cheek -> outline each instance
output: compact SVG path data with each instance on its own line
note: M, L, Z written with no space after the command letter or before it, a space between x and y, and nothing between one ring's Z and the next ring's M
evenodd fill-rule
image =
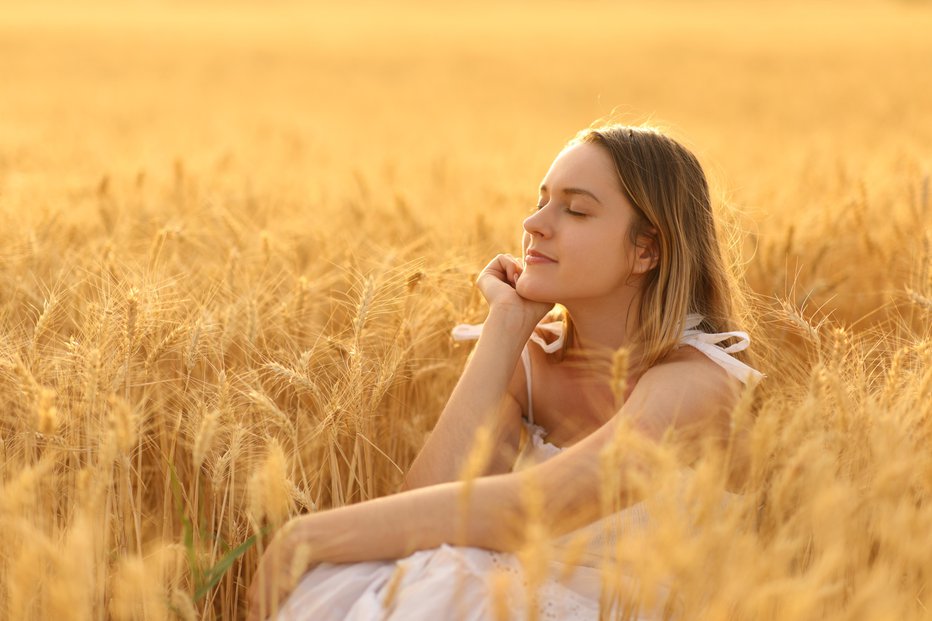
M630 270L629 262L617 240L610 240L601 245L593 244L579 254L579 261L574 267L574 271L579 277L589 282L597 282L609 284L614 284L624 279Z

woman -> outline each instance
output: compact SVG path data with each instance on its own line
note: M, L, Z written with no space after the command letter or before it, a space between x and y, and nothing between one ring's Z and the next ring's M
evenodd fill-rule
M428 440L409 470L401 493L293 519L276 536L265 553L250 590L251 619L259 619L290 594L278 619L375 619L496 618L487 575L495 570L522 574L514 554L532 534L520 527L536 519L549 537L562 541L605 520L624 515L630 524L647 520L629 475L648 466L632 452L616 463L612 476L617 513L605 509L603 456L620 429L631 429L656 442L672 429L697 451L704 439L726 437L741 383L759 379L760 373L732 355L748 347L747 334L734 331L736 293L718 245L706 179L697 158L680 144L653 128L612 125L580 131L557 156L542 182L537 210L524 220L523 260L499 254L481 273L476 283L491 308L484 325L456 327L455 338L479 338L465 369ZM511 598L504 614L517 617L522 606L563 606L559 618L597 618L600 594L593 587L591 566L576 585L538 579L546 588L536 604ZM626 351L626 383L613 387L612 353ZM474 440L482 431L493 450L487 460L470 461ZM562 308L562 321L540 322L558 302ZM484 477L459 481L464 468ZM527 483L536 490L537 503L528 502ZM725 350L716 344L730 338L740 339Z

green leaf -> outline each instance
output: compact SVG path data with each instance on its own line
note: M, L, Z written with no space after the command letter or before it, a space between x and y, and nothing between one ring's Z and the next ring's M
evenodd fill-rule
M191 570L196 584L200 583L202 579L202 574L197 563L197 556L194 549L193 532L193 528L191 522L184 512L181 497L180 484L173 464L169 463L170 474L172 493L175 501L176 511L182 521L183 529L183 539L190 570Z
M212 589L229 569L235 560L243 554L256 543L257 535L252 535L248 539L238 546L227 553L216 565L204 572L204 582L199 585L196 589L194 597L194 601L198 601ZM269 528L267 525L259 534L264 536L268 532Z

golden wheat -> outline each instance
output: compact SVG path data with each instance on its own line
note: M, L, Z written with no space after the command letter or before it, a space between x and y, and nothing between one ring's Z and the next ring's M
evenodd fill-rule
M644 444L622 424L602 456L602 512L643 498L652 527L604 533L598 544L580 534L565 549L552 548L541 499L528 487L529 523L512 525L531 604L553 560L565 562L561 580L599 544L604 604L615 602L622 618L655 609L683 619L927 619L932 585L932 456L932 252L928 120L931 15L920 3L783 4L762 18L753 5L714 1L697 13L665 5L489 7L371 6L372 25L346 7L126 7L96 1L80 8L57 2L0 5L0 72L19 87L0 97L0 357L0 586L0 617L14 619L238 619L268 533L291 516L393 493L453 390L469 349L448 337L454 324L482 321L488 308L474 285L477 270L497 252L514 252L538 182L565 139L598 116L636 122L656 113L688 137L708 172L728 254L752 300L744 319L766 379L742 392L726 436L707 446L683 480L676 443ZM505 573L489 576L492 614L507 619L518 585ZM461 479L480 477L495 446L484 429L464 463ZM625 351L613 358L612 390L620 406L629 374ZM718 502L737 468L746 486L727 506ZM385 605L403 598L403 571L395 571ZM621 461L634 455L641 466L621 472Z

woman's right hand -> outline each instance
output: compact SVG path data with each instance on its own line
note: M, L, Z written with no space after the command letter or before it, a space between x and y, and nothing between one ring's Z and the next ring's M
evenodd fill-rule
M520 262L513 256L509 254L499 254L481 271L477 279L477 286L492 310L498 308L504 311L518 314L533 327L552 309L554 303L536 302L520 296L516 290L516 284L524 269Z

